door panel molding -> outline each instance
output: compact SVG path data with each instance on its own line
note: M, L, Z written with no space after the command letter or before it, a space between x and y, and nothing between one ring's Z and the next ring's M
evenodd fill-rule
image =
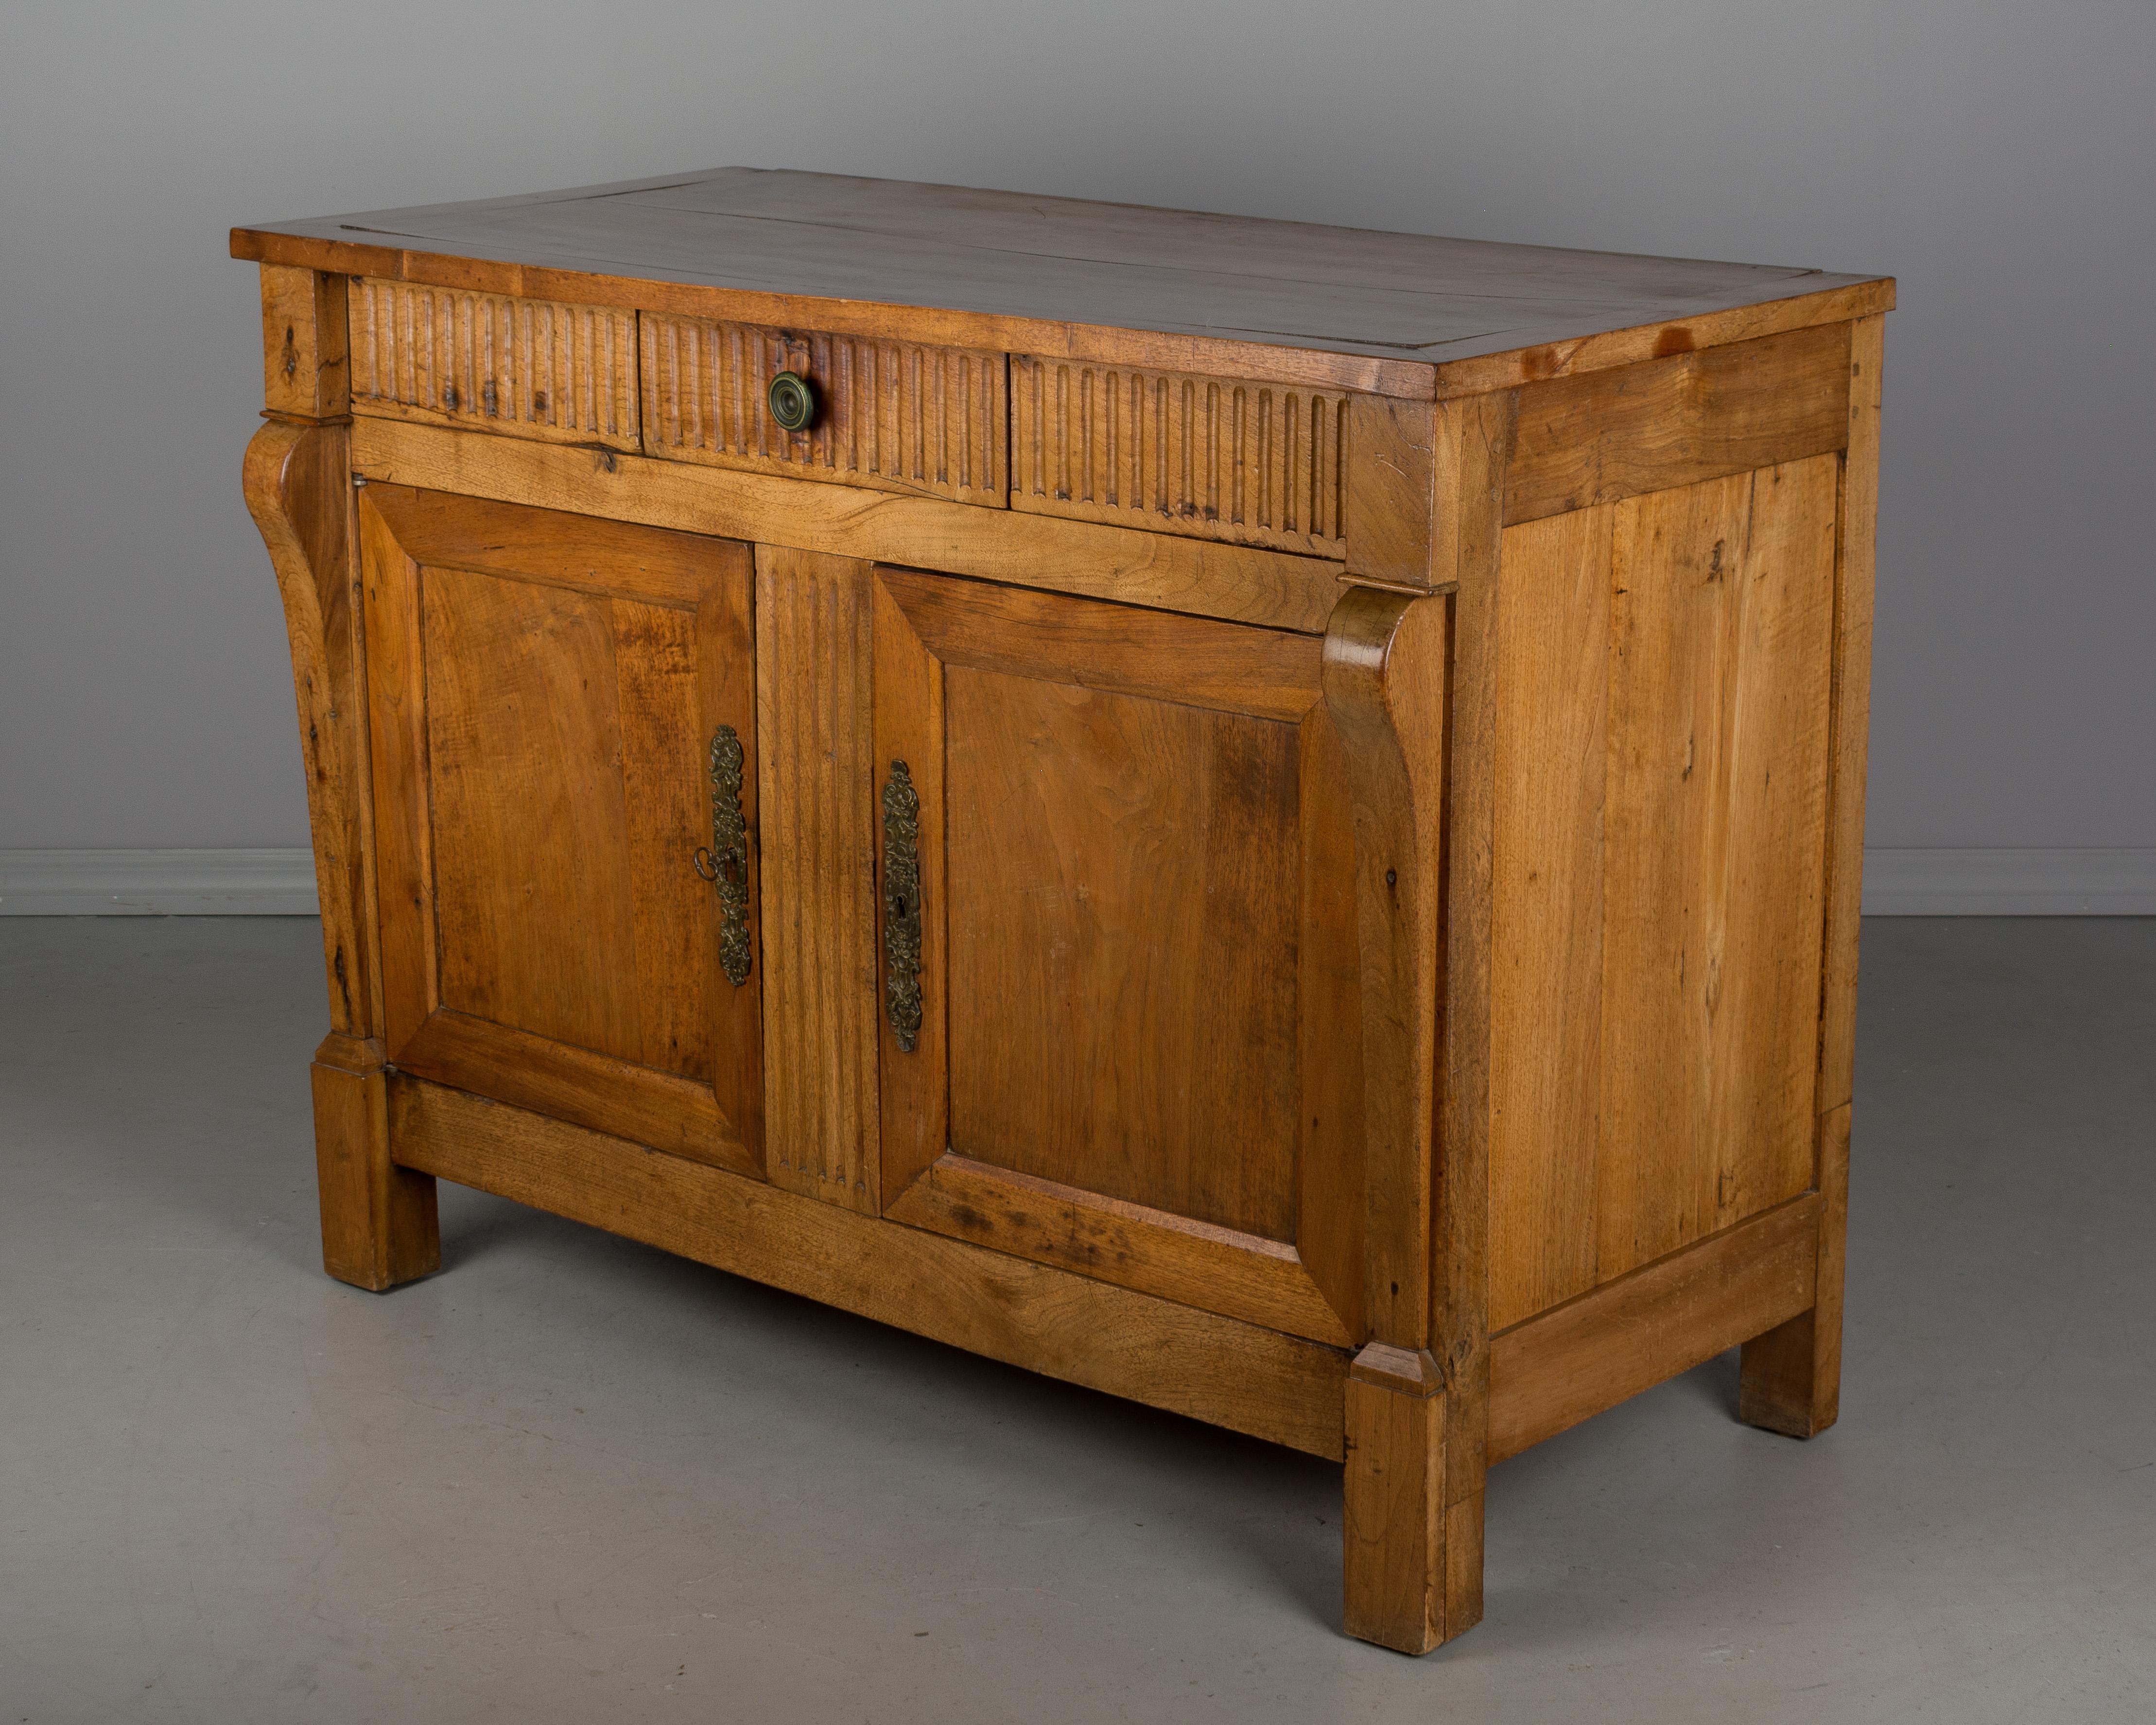
M1292 1245L1092 1193L946 1152L886 1209L886 1217L1213 1312L1343 1348L1353 1344L1350 1333Z
M377 658L370 696L388 1060L429 1079L739 1172L760 1174L762 1158L760 909L752 567L747 547L726 541L377 483L361 489L358 508L366 627ZM717 891L696 868L696 848L711 844L710 749L722 726L741 741L750 968L739 986L723 970Z
M434 1014L394 1059L398 1070L737 1173L760 1175L759 1163L720 1109L709 1086L446 1008Z
M1353 822L1338 742L1324 702L1321 640L1201 619L1168 618L1096 601L877 565L873 571L873 749L878 799L900 761L916 802L921 1023L904 1047L878 977L882 1213L889 1219L1337 1346L1353 1346L1363 1326L1362 1086ZM952 1143L952 921L950 846L968 837L949 831L947 670L1124 697L1287 727L1273 759L1289 763L1297 809L1285 840L1297 847L1287 914L1294 1021L1285 1055L1296 1065L1290 1083L1287 1238L1276 1238L982 1159L993 1146ZM886 892L878 891L878 963L887 965ZM1138 1142L1128 1153L1140 1163L1178 1147ZM1255 829L1235 827L1223 843L1263 845Z

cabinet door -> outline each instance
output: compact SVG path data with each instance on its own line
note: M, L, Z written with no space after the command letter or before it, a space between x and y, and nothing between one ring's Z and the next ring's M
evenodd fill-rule
M373 483L360 492L388 1057L401 1070L670 1152L748 1172L760 1168L760 1029L751 563L746 547L722 541Z
M1321 698L1319 639L881 567L875 573L873 724L880 841L882 1191L887 1216L1335 1344L1361 1338L1362 1106L1352 820L1339 751Z

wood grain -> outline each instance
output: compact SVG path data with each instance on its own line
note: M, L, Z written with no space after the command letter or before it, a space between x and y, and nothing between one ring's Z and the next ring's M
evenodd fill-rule
M1366 1322L1378 1342L1412 1351L1425 1347L1429 1335L1443 909L1440 855L1445 783L1443 742L1450 655L1448 605L1372 589L1350 589L1342 598L1325 646L1324 685L1327 709L1343 747L1353 809L1361 961L1361 1044L1364 1073Z
M737 984L721 970L716 896L692 860L713 839L709 752L718 724L733 726L755 770L747 555L729 542L371 484L360 511L370 634L377 673L372 695L389 1058L413 1071L732 1167L754 1168L760 1143L760 968ZM752 865L746 885L747 923L756 927L757 877ZM755 801L743 796L753 860Z
M1874 589L1884 320L1872 316L1855 325L1851 352L1850 429L1840 491L1834 598L1832 679L1831 787L1827 839L1826 927L1818 1097L1822 1120L1851 1098Z
M347 355L347 297L346 277L297 267L269 264L260 270L265 408L271 414L317 419L337 418L350 413L350 371Z
M1538 385L1521 391L1518 424L1506 478L1506 521L1507 526L1839 450L1849 439L1849 326L1834 324Z
M1300 835L1300 923L1296 951L1298 1095L1296 1250L1305 1269L1352 1341L1366 1337L1363 1246L1366 1206L1365 1089L1362 1045L1362 974L1353 805L1347 762L1331 714L1322 701L1303 716L1296 743Z
M609 601L449 567L423 567L419 624L425 656L424 696L440 1006L630 1061L640 1054L636 943L613 629ZM693 748L675 762L672 801L693 809ZM667 859L678 884L686 851Z
M1855 325L1851 354L1850 434L1841 479L1834 603L1830 776L1826 821L1825 911L1819 1045L1815 1183L1823 1199L1815 1309L1746 1347L1739 1416L1753 1424L1805 1438L1825 1430L1838 1419L1862 850L1864 796L1873 594L1883 320L1874 316Z
M720 1106L711 1083L647 1069L626 1060L447 1008L433 1012L395 1057L398 1070L587 1127L603 1122L605 1129L649 1147L743 1173L761 1173L753 1146L732 1114Z
M269 552L282 603L290 653L333 1031L362 1041L382 1035L381 953L376 912L367 652L354 566L352 506L346 429L270 423L256 432L247 449L243 474L245 500Z
M1251 380L1175 374L1016 354L1011 359L1011 506L1020 511L1130 526L1332 557L1342 555L1347 398L1340 392L1301 391Z
M1816 1044L1822 872L1815 834L1825 819L1834 456L1510 527L1505 534L1497 880L1496 1084L1491 1164L1493 1323L1508 1325L1810 1187L1813 1127L1810 1050Z
M1340 565L1326 560L1082 522L832 485L806 486L789 479L362 418L352 427L354 466L367 478L688 531L720 533L758 543L855 559L884 560L1032 588L1103 598L1138 606L1321 634L1339 591Z
M1285 1243L1295 1240L1297 1009L1292 963L1299 919L1296 732L1293 725L990 671L960 663L946 666L951 1147L961 1154L1081 1189Z
M1178 1212L1128 1202L947 1152L892 1201L885 1213L893 1219L1197 1307L1342 1348L1351 1342L1347 1327L1292 1246L1269 1237L1216 1226Z
M1335 1349L911 1228L901 1227L557 1121L402 1076L390 1083L393 1140L406 1166L512 1199L983 1355L1337 1460L1342 1454L1341 1410L1348 1356Z
M1820 1200L1809 1193L1503 1332L1491 1342L1490 1458L1501 1461L1781 1323L1814 1303L1815 1245Z
M1621 991L1604 1003L1597 1264L1604 1280L1809 1188L1823 858L1804 839L1824 822L1835 458L1830 456L1621 504L1614 522L1603 972Z
M940 660L980 670L1291 723L1298 722L1317 700L1322 646L1312 638L1192 619L1156 616L1131 607L1079 603L1053 595L884 567L878 576L927 648Z
M1433 555L1438 533L1438 412L1431 403L1358 394L1348 399L1344 513L1346 524L1345 566L1348 575L1382 585L1428 590L1435 579Z
M1006 500L1006 360L1002 353L760 327L654 313L639 318L644 450L649 455L1000 507ZM807 431L791 434L770 419L766 396L771 377L788 369L806 378L818 394L818 414Z
M766 1098L769 1178L790 1189L873 1214L879 1207L875 871L870 572L865 564L765 545L757 548L757 708L763 818Z
M357 279L351 296L352 404L354 413L446 427L478 427L511 436L632 450L639 447L634 313L619 309L375 279Z
M1359 1098L1340 1100L1361 1074L1327 1014L1353 1004L1357 985L1348 809L1338 788L1340 752L1323 721L1317 642L886 567L876 571L876 770L905 759L919 802L923 1016L914 1048L883 1035L885 1212L893 1218L1342 1343L1362 1298L1352 1240L1361 1229L1360 1146L1327 1161L1359 1123Z
M1613 511L1598 508L1507 530L1502 549L1503 598L1496 646L1502 706L1496 729L1491 881L1490 1185L1490 1326L1497 1330L1586 1291L1597 1281L1595 1200L1601 1073L1605 782Z
M283 601L290 647L319 896L331 1026L311 1071L324 1267L331 1276L377 1291L430 1272L439 1265L433 1180L392 1167L384 1106L382 954L376 909L372 808L368 796L367 663L353 565L352 508L343 427L270 424L250 441L243 471L245 497L269 552ZM320 352L320 340L298 333L294 352Z
M1563 251L865 179L733 168L643 182L235 229L234 254L274 263L745 322L1398 395L1465 394L1888 310L1892 283L1810 270Z
M1445 1486L1447 1397L1437 1392L1440 1381L1426 1353L1414 1354L1373 1343L1358 1356L1345 1388L1344 1627L1348 1634L1413 1655L1429 1651L1448 1638ZM1429 1387L1419 1394L1397 1387L1404 1369L1391 1355L1421 1363Z
M434 1177L392 1163L382 1045L331 1033L311 1068L324 1268L332 1278L378 1293L435 1271L440 1262L436 1190Z

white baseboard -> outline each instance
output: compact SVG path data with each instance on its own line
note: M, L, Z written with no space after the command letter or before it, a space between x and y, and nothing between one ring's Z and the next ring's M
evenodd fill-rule
M317 914L311 854L305 849L0 850L0 916ZM1865 855L1864 913L1886 916L2156 915L2156 847L2095 849L1874 849Z
M0 850L0 916L316 915L318 901L311 850L283 849Z
M2156 847L2122 848L1970 849L1967 848L1870 849L1865 855L1863 913L1883 916L2043 916L2156 915Z

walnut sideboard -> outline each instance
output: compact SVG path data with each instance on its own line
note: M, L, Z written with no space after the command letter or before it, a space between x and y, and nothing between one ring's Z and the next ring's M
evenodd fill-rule
M1344 1461L1347 1630L1422 1652L1479 1620L1486 1466L1740 1343L1743 1420L1805 1437L1837 1409L1884 279L1491 244L817 175L729 169L685 177L236 230L233 254L261 264L267 408L244 470L290 626L329 978L330 1028L312 1069L325 1260L332 1276L381 1291L438 1267L437 1178L484 1189L992 1357Z

